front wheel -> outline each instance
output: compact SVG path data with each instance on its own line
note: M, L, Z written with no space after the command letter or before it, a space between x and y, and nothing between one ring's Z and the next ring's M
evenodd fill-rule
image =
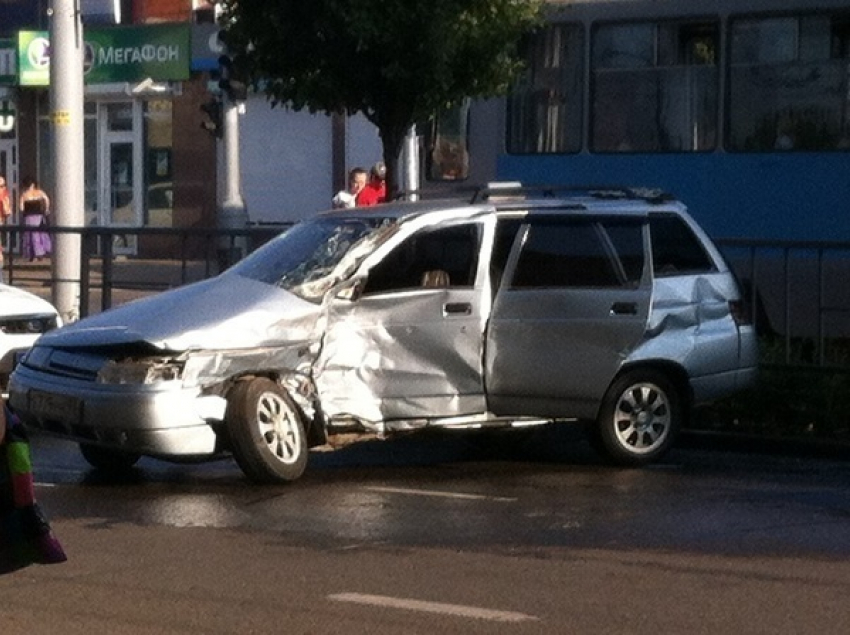
M673 383L662 373L651 370L635 370L624 374L613 383L604 397L595 426L592 430L594 445L612 462L619 465L634 466L647 464L659 458L671 448L683 417L681 396Z
M306 467L308 456L308 450L303 421L300 413L286 392L276 383L266 378L257 378L240 382L234 387L228 396L226 420L235 460L246 476L253 481L260 483L277 483L294 481L302 475Z

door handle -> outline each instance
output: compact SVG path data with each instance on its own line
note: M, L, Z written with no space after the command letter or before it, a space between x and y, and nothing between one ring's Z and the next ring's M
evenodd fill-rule
M455 303L448 303L443 306L444 315L471 315L472 311L472 307L471 303L463 302L457 302Z
M610 311L611 315L637 315L637 304L633 302L615 302L612 306Z

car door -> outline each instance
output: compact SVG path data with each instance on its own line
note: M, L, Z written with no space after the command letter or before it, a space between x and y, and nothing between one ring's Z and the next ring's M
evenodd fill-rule
M486 336L485 355L485 379L490 410L496 414L559 417L594 417L601 399L626 356L643 338L648 319L651 295L651 275L647 248L649 239L645 218L553 215L529 218L519 230L496 296Z
M354 301L336 297L329 301L327 330L314 374L323 410L329 418L350 416L371 421L453 416L484 411L482 352L483 325L489 306L489 293L483 293L486 283L486 272L480 252L487 223L463 221L425 226L402 239L378 262L368 266L363 294Z

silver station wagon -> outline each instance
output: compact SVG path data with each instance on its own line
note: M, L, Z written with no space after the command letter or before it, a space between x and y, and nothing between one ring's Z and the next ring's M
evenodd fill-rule
M28 425L77 441L85 458L97 468L127 468L144 455L176 461L212 458L231 453L247 477L258 482L292 481L304 473L310 448L431 428L523 427L534 424L586 423L595 448L617 465L639 465L658 459L673 443L692 406L728 395L753 381L757 363L756 340L736 280L716 248L677 201L663 195L624 188L477 193L471 201L420 201L325 213L294 226L217 277L123 305L41 336L10 378L10 403Z

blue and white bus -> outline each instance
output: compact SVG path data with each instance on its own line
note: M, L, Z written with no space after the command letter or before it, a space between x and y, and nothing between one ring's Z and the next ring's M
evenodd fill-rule
M634 185L661 187L685 202L698 220L713 236L779 240L850 240L850 0L563 0L549 3L548 23L528 41L528 69L507 100L473 105L469 121L469 181L491 169L494 178L533 184Z

